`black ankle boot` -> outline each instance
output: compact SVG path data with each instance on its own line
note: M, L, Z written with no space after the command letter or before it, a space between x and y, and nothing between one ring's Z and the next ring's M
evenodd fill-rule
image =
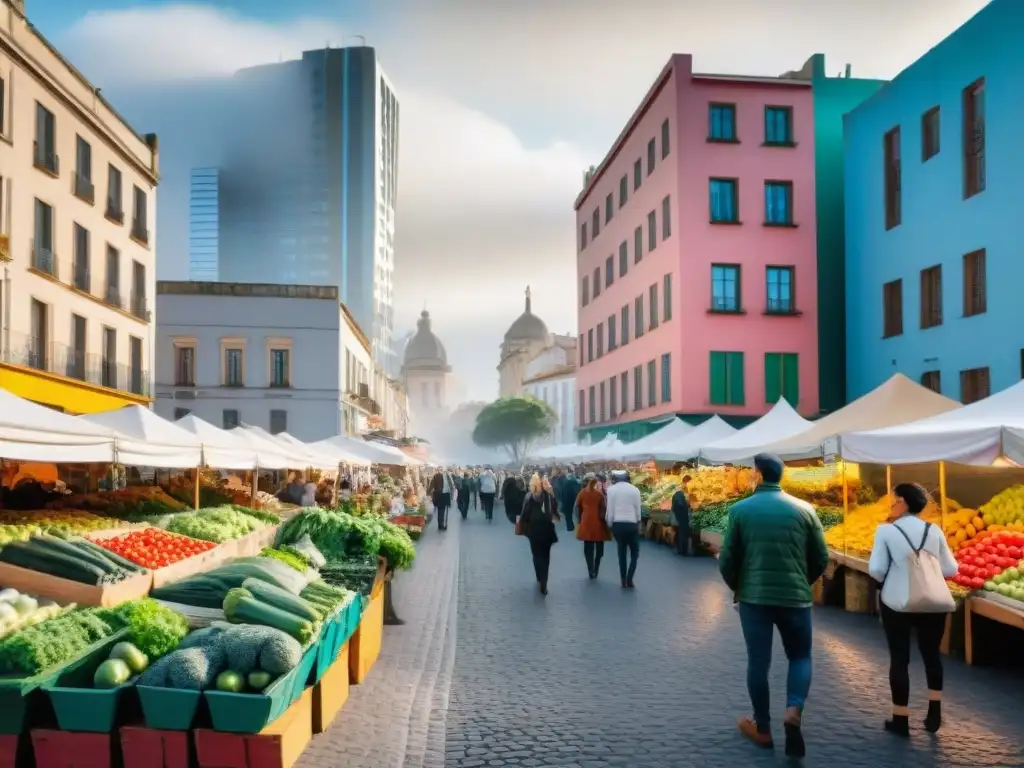
M932 733L936 733L940 729L942 720L941 717L941 701L929 700L928 712L924 721L924 726L926 730Z
M896 735L903 737L909 737L909 727L908 716L902 715L894 715L891 720L885 721L884 726L885 730Z

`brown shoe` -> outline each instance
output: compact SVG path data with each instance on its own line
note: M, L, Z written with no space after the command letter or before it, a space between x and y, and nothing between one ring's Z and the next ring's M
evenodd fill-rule
M772 749L774 745L772 737L770 733L762 733L758 731L755 721L752 718L744 717L738 719L737 724L739 730L742 735L757 746L766 749Z

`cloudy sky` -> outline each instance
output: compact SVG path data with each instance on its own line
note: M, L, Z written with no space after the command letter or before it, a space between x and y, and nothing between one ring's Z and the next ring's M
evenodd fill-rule
M524 287L531 285L534 309L554 332L575 332L574 200L585 167L598 163L671 52L691 52L700 71L775 75L799 67L812 53L823 52L834 74L851 62L854 76L891 78L986 4L987 0L663 0L300 0L220 0L216 2L167 3L156 0L26 0L30 18L113 102L140 131L160 134L163 180L158 195L158 277L178 280L187 274L187 181L189 168L214 163L221 141L215 79L246 66L298 57L302 50L346 44L361 36L374 47L398 91L402 112L396 254L398 332L411 329L420 310L427 305L470 399L496 397L498 346L505 329L522 310Z

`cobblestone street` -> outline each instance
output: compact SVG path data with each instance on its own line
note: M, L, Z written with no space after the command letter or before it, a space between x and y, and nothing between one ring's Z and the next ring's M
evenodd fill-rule
M400 577L396 592L405 627L386 629L383 655L366 683L358 686L330 732L316 739L302 762L306 766L477 768L484 766L620 766L638 768L694 765L757 766L784 764L779 726L777 754L760 752L739 739L733 721L749 708L745 687L745 658L738 620L711 558L680 560L665 547L643 545L634 593L620 590L613 548L609 548L598 582L588 581L580 544L562 528L553 556L549 597L537 594L527 543L516 538L499 508L491 525L473 512L465 524L454 515L446 535L431 529L421 542L416 569ZM815 679L805 719L809 766L1024 766L1024 714L1016 682L993 670L969 669L957 662L947 664L945 727L938 737L930 737L920 725L924 707L923 670L915 660L912 702L914 733L909 743L894 739L880 729L888 710L887 655L878 621L821 608L815 614ZM772 677L775 711L781 714L785 661L778 643Z

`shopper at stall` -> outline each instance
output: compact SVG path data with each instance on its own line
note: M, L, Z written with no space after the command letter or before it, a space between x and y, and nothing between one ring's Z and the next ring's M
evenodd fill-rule
M490 467L485 467L479 476L478 480L479 484L479 494L485 517L488 521L492 520L493 516L494 501L497 490L497 479L494 473Z
M943 686L943 668L940 649L947 616L956 607L944 580L957 574L958 565L941 530L919 518L929 501L928 493L919 484L901 483L892 490L890 523L878 526L868 566L869 574L882 584L880 613L890 653L889 677L893 711L892 719L884 723L885 730L903 737L909 736L909 669L912 632L916 633L919 648L924 664L927 687L928 709L923 725L929 732L937 732L941 725L941 702Z
M582 489L581 483L577 478L572 468L567 471L558 494L559 506L565 513L567 531L573 532L575 525L574 515L568 512L575 508L577 498Z
M720 574L735 595L748 656L747 685L754 716L737 721L741 734L762 748L774 747L770 724L770 692L768 679L774 631L778 628L789 665L784 723L787 756L802 758L806 750L801 730L802 714L811 684L812 666L812 585L824 573L829 557L820 520L811 505L784 492L780 486L784 465L779 456L761 453L754 458L761 480L752 496L734 504L719 555Z
M692 479L690 475L684 475L680 487L671 498L671 511L676 524L675 547L676 554L686 556L691 554L691 537L690 520L691 510L689 502L689 485Z
M540 593L546 596L550 563L550 549L558 540L554 522L558 519L557 506L549 483L535 473L531 478L528 493L522 508L521 516L517 523L517 532L521 532L529 541L531 550L536 578Z
M605 542L613 538L605 521L606 503L605 495L597 487L597 478L589 475L586 487L580 491L573 503L573 516L577 517L576 539L583 542L583 551L590 579L598 579L600 563L603 557Z
M502 486L501 495L505 508L506 515L509 521L514 524L522 509L525 492L522 479L518 477L513 473L508 473Z
M639 526L641 519L641 498L639 490L630 483L629 476L625 470L611 474L611 483L605 491L606 499L606 520L616 541L622 587L632 589L634 585L633 579L635 574L639 552ZM627 567L627 549L629 554L629 562ZM598 475L598 483L602 476Z

